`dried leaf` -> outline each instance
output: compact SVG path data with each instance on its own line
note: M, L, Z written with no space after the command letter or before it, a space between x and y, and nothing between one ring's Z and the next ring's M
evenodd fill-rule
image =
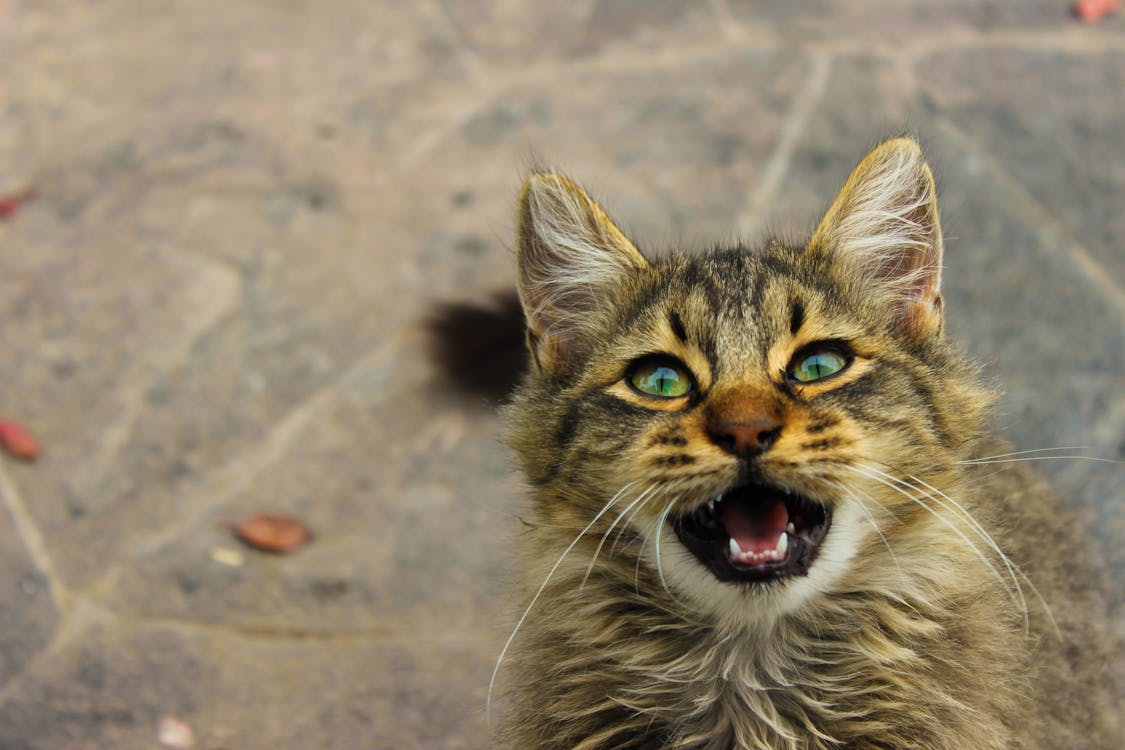
M13 457L29 461L33 460L40 454L40 446L38 442L25 428L18 424L0 419L0 446Z
M1076 16L1082 21L1089 24L1096 23L1119 10L1120 6L1120 0L1081 0L1073 5L1073 10Z
M310 539L310 532L307 526L300 520L290 516L258 513L240 522L233 528L242 541L252 547L270 552L290 552L304 545Z
M29 188L4 196L0 196L0 218L7 218L13 216L22 206L34 196L34 191Z

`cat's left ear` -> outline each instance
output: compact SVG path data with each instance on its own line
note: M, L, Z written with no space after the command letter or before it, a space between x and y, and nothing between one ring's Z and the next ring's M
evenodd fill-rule
M827 255L834 266L842 266L845 278L861 283L868 294L883 298L902 334L914 340L941 333L942 327L942 302L940 284L943 245L933 177L917 142L909 138L899 138L884 142L873 150L854 170L810 240L808 251Z
M536 369L564 377L571 371L575 363L590 347L594 334L630 276L649 265L647 261L596 202L570 180L555 174L537 172L528 178L522 189L517 210L517 250L518 289L528 324L528 344Z

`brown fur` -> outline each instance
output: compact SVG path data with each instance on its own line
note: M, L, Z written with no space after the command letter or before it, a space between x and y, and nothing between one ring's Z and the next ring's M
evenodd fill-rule
M1108 661L1113 648L1096 577L1081 558L1084 544L1050 490L1016 463L980 464L972 460L1007 452L985 427L992 393L979 384L975 368L942 337L940 288L941 236L931 174L914 142L902 138L879 146L856 170L806 247L771 243L756 252L742 247L648 262L579 187L553 174L532 175L521 194L517 254L534 369L508 409L509 437L532 488L532 514L519 558L527 610L506 660L509 705L501 740L519 750L539 748L787 748L1115 748L1121 746ZM748 472L833 506L833 522L808 575L765 584L722 583L712 575L668 531L668 517L700 505ZM698 389L692 398L653 400L624 382L631 362L655 352L675 356L694 374ZM845 340L856 358L838 377L796 386L781 376L794 353L808 342ZM716 419L783 425L775 443L751 461L732 456L713 439ZM1011 560L1011 571L983 534L984 529Z

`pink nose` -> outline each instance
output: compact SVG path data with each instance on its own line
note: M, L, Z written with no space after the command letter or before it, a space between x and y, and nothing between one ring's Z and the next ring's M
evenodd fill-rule
M715 443L731 454L745 458L760 455L775 443L781 433L781 425L772 419L761 417L746 419L721 421L711 429L710 434Z

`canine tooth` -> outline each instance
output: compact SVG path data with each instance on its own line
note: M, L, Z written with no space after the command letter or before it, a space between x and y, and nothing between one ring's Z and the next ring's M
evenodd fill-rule
M743 552L736 540L732 537L729 541L729 549L732 557L741 557L743 554Z
M774 551L778 558L784 557L787 553L788 545L788 534L784 532L780 534L775 550Z
M789 522L786 527L786 531L788 534L795 535L796 531L795 526L793 522Z

